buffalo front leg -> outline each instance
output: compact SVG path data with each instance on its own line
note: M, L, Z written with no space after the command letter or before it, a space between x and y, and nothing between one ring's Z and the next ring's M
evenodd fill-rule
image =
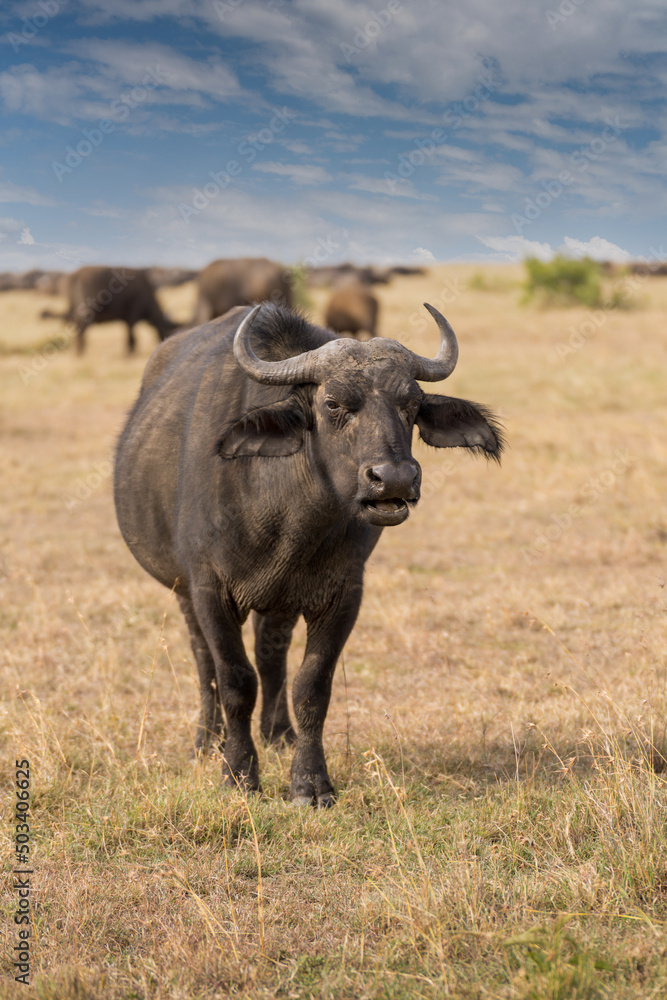
M257 790L259 786L258 755L251 736L250 723L257 696L257 676L246 655L242 640L241 623L234 610L232 601L214 587L200 587L193 590L192 601L199 626L213 657L218 691L224 711L226 723L226 735L224 751L223 778L230 784L243 786L250 790Z
M201 700L201 711L195 739L195 753L206 753L210 745L224 746L224 727L222 710L218 693L214 660L206 640L199 625L190 596L178 595L178 601L189 630L191 644L197 667L199 679Z
M127 325L127 351L128 355L133 355L136 350L136 338L134 330L134 325L128 322Z
M322 740L323 728L330 699L333 677L337 661L356 620L361 598L361 587L349 587L345 596L324 615L308 621L307 641L304 659L293 685L293 702L298 731L291 773L291 799L299 805L315 804L320 808L330 807L335 801L334 790L328 774Z
M260 726L261 735L267 744L295 743L296 735L289 717L287 698L287 654L296 618L275 615L271 616L254 613L253 620L255 635L255 661L260 677L262 692L262 708Z

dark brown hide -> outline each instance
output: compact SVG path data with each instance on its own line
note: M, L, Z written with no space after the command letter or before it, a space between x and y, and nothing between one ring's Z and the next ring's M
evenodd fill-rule
M336 288L331 297L325 315L325 323L328 328L339 334L347 334L362 339L361 335L365 334L374 337L377 331L378 301L371 291L365 286L357 282L352 281Z
M179 326L165 316L156 298L154 290L144 270L118 267L85 266L68 276L67 286L69 297L69 309L62 317L72 323L75 329L77 353L82 354L85 348L85 334L88 327L97 323L124 321L128 329L127 345L129 353L133 353L136 346L134 325L142 320L154 326L162 341ZM44 311L42 317L54 317L53 313Z
M198 325L223 315L233 307L265 302L289 306L293 303L289 271L282 266L265 258L217 259L203 269L198 278L198 295L194 323Z
M364 565L384 528L404 522L420 496L421 470L412 453L413 428L436 447L460 447L498 459L503 442L491 413L467 401L423 392L415 378L439 381L453 369L458 353L455 335L440 313L428 307L440 329L441 346L436 359L422 359L394 340L376 337L364 343L337 336L280 307L231 310L225 317L169 339L154 352L146 367L140 394L119 441L116 459L114 493L119 526L135 558L154 577L176 593L187 622L199 674L202 709L196 744L201 750L225 733L223 774L229 783L259 788L258 759L250 728L260 680L262 689L261 734L269 742L296 742L291 773L291 797L295 802L330 806L335 799L325 760L322 736L336 663L356 620L361 600ZM301 614L307 623L306 655L293 683L292 699L298 730L291 723L287 701L286 658L294 624ZM252 612L255 629L255 667L249 662L242 639L242 624Z

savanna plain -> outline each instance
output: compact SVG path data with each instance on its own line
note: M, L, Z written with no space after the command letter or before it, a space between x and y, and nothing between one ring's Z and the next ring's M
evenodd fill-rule
M414 447L424 471L423 499L404 526L387 529L368 565L362 611L337 671L324 739L338 804L328 812L296 808L288 802L290 752L261 748L262 795L221 789L219 758L191 761L199 697L194 662L176 600L133 561L116 527L111 494L112 451L156 336L141 326L137 357L126 358L124 327L110 324L89 329L87 354L52 347L67 328L38 314L61 303L29 290L0 296L0 418L2 422L0 540L1 716L5 883L1 937L0 995L48 1000L212 1000L216 998L496 998L500 1000L663 997L667 994L667 601L664 587L667 571L667 278L635 279L630 308L602 310L521 305L520 267L443 266L378 287L381 331L432 357L438 332L420 303L431 302L447 316L460 338L460 364L445 386L426 387L484 403L498 412L510 443L501 467L461 452ZM13 982L16 894L12 889L14 760L30 760L33 891L30 986ZM158 293L165 308L179 321L191 316L195 289L187 285ZM292 677L303 651L304 629L299 628L289 657ZM321 320L326 291L311 290L311 315Z

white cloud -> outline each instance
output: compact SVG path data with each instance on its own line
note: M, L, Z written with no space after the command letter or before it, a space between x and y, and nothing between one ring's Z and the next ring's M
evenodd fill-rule
M520 191L524 188L525 182L523 174L518 168L508 164L499 163L490 161L485 164L470 163L448 164L446 168L438 177L436 182L440 185L464 185L486 195L491 191L515 192Z
M111 76L125 85L134 87L140 84L143 77L152 71L160 86L172 91L202 93L218 102L239 97L242 91L236 76L218 56L211 56L192 59L167 46L156 43L135 43L124 40L90 39L79 39L66 47L75 54L85 53L86 58L97 63Z
M54 200L47 196L41 194L32 187L17 185L10 181L0 181L0 202L11 203L24 203L33 205L50 206L55 204Z
M293 140L282 138L283 139L276 140L289 151L296 155L312 155L314 151L311 146L301 140Z
M542 5L526 5L524 0L471 0L465 5L449 5L445 19L437 0L409 0L352 56L343 49L373 16L373 5L344 0L329 4L307 0L226 0L222 19L211 0L81 0L63 32L49 32L49 61L30 66L27 46L17 64L0 73L0 100L16 115L54 122L54 145L70 141L56 127L109 117L110 104L139 83L148 66L158 67L165 77L122 127L133 143L148 133L189 133L171 160L162 154L167 144L136 144L131 176L144 186L159 176L175 190L195 165L250 128L249 111L270 117L270 105L292 94L299 119L268 155L279 155L279 144L305 164L260 163L234 184L233 199L250 186L262 195L266 221L276 205L282 222L307 199L318 237L335 223L349 225L356 249L407 256L415 243L430 242L439 259L472 247L463 240L475 237L505 259L553 253L550 244L508 234L507 216L549 189L546 185L567 168L574 178L527 232L538 237L564 231L602 232L609 217L632 219L636 250L647 249L657 219L667 210L667 118L656 97L664 84L659 57L667 52L667 8L658 0L639 0L637 15L628 19L625 0L586 0L552 29ZM439 147L394 192L389 213L384 170L398 171L399 154L413 152L415 140L435 135L434 126L447 135L431 142ZM28 167L22 176L40 190L0 182L0 201L55 204L39 192L51 190L48 167L41 175ZM210 216L192 219L190 255L227 252L209 219L225 215L212 205ZM562 250L625 261L627 252L599 236L587 241L566 236ZM622 133L582 167L572 166L571 153L600 139L607 118L623 122ZM315 234L300 214L300 229L287 241L264 220L274 255L298 256L300 246ZM86 169L111 202L124 206L126 195L112 189L111 157L99 156ZM248 253L263 239L261 226L247 236L240 219L232 239ZM118 252L140 245L149 256L154 252L147 231L136 238L129 224ZM289 209L279 199L288 187L282 176L301 188ZM99 218L99 239L113 242L116 227ZM345 154L357 148L377 161L365 167ZM164 225L162 251L178 256L179 241L169 242ZM476 97L485 66L492 93ZM626 127L655 129L655 140L646 142L646 132L630 136ZM71 217L78 209L75 185L57 196L72 199ZM76 26L114 23L113 32ZM111 210L92 204L97 215L111 217ZM20 12L30 16L28 0L21 0ZM614 226L615 237L624 242L620 226Z
M482 158L480 152L445 143L441 143L434 151L438 158L447 161L454 160L461 161L465 163L480 163Z
M96 217L118 218L121 214L120 210L114 207L110 207L103 205L92 205L94 206L83 208L82 210L85 214Z
M565 236L562 245L555 250L549 244L531 240L519 235L503 236L477 236L480 242L509 259L517 261L529 255L546 261L551 259L556 252L577 258L587 256L595 260L608 260L620 263L625 263L632 259L632 255L615 244L598 235L587 241Z
M11 271L20 273L32 269L55 270L72 270L86 263L99 262L101 249L62 243L22 243L18 241L11 241L11 243L3 244L0 253L0 271ZM122 262L127 265L127 259Z
M20 244L33 245L35 242L34 238L31 233L29 228L25 227L22 231L20 237L17 242Z
M275 162L262 162L254 165L253 170L287 176L297 185L314 185L324 183L334 178L322 167L313 165L297 164L292 165Z
M189 0L143 0L139 3L134 0L84 0L80 0L82 6L87 13L86 22L97 24L105 23L116 20L130 21L132 20L148 22L167 16L180 17L195 13L197 5Z
M410 258L421 262L436 262L436 259L432 252L426 248L422 247L417 247L411 251Z
M85 84L84 79L78 80L80 65L67 65L61 68L51 68L41 73L32 64L22 64L11 67L8 71L0 73L0 98L8 112L18 114L39 117L51 117L53 121L62 122L66 120L62 115L61 109L82 100L82 89Z
M425 201L433 201L438 200L433 196L428 194L420 193L414 186L411 180L401 179L397 182L377 177L371 177L360 174L345 175L348 180L348 188L363 191L374 194L395 197L408 198Z
M194 60L167 46L156 43L144 44L124 40L80 39L64 44L63 49L79 59L41 70L29 62L13 66L0 74L0 98L8 111L70 125L74 119L91 121L111 117L110 105L132 89L146 84L142 98L134 107L134 116L138 105L144 115L151 105L172 104L203 108L208 104L233 100L247 104L264 105L251 91L243 91L236 76L217 55Z
M23 219L18 219L11 217L2 217L0 220L0 230L5 236L10 233L16 233L21 231L25 227L25 223Z
M355 152L363 143L368 137L362 134L356 134L342 133L334 131L329 131L324 134L327 142L322 144L327 146L337 153L344 153Z
M632 255L615 244L601 237L597 236L586 242L570 237L564 236L562 250L569 256L580 257L587 256L595 260L607 260L619 263L626 263L632 259Z
M555 253L549 244L529 240L519 235L503 236L477 236L478 240L491 249L504 255L507 260L518 261L528 256L537 257L542 260L550 260Z

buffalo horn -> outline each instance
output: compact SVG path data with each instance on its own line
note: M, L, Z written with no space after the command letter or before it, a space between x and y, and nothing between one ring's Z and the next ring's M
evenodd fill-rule
M253 379L263 384L272 385L300 384L310 382L318 382L318 349L305 352L299 355L275 362L262 360L255 355L249 343L250 328L261 306L257 305L249 312L240 325L235 335L233 347L235 358L242 370Z
M414 365L413 377L418 380L435 382L446 379L453 371L457 363L459 350L456 336L451 326L441 313L429 304L424 302L425 307L434 318L440 331L441 341L438 353L434 359L425 358L413 353Z
M331 347L334 351L342 345L340 341L330 343L316 349L277 362L261 360L254 353L249 342L251 326L261 306L257 305L249 312L240 325L234 337L234 354L237 362L244 372L258 382L271 385L301 384L311 382L320 383L326 355L330 355ZM413 378L423 381L440 381L448 377L455 368L458 358L458 345L455 333L449 323L434 307L424 302L425 307L435 319L441 334L441 343L437 356L433 359L424 358L408 350L411 361Z

